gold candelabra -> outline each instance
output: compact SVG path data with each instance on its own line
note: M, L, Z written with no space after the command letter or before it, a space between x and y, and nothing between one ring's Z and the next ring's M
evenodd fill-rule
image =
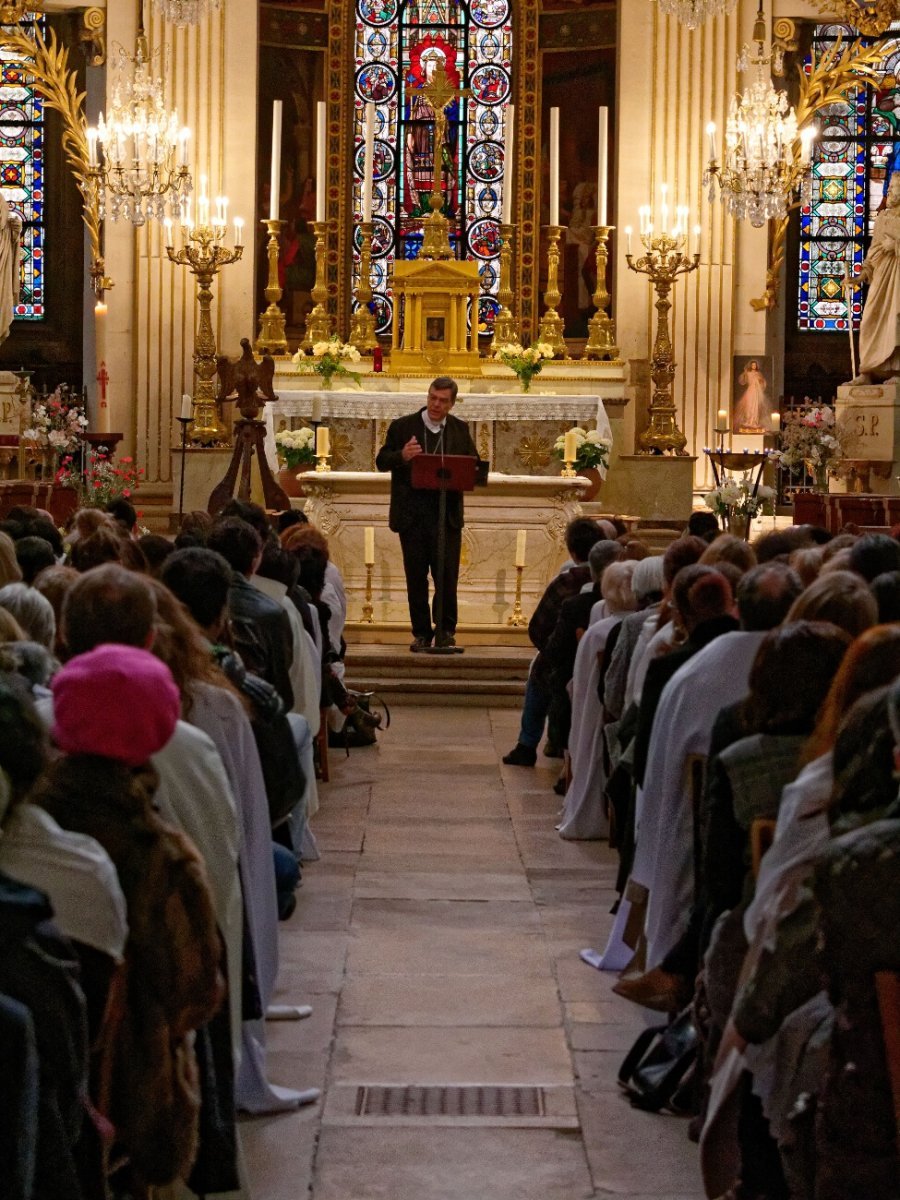
M350 330L350 342L361 352L373 350L378 344L375 332L375 319L369 307L373 297L371 285L371 265L373 230L373 221L360 223L360 252L359 281L356 291L357 307L352 315Z
M513 611L507 620L507 625L511 627L525 627L528 623L523 613L521 601L522 595L522 586L524 569L524 565L516 565L515 569L517 574Z
M429 203L432 211L423 221L423 239L421 258L428 260L450 259L454 257L449 241L449 221L442 211L444 201L442 189L442 173L443 149L447 123L446 108L451 102L471 95L470 89L453 87L449 81L443 59L439 59L429 81L419 89L434 112L433 171L433 184Z
M557 309L561 296L558 285L559 245L562 227L557 225L549 225L548 229L547 272L547 287L544 294L545 311L540 320L538 341L551 345L556 356L567 357L567 348L563 336L563 321Z
M584 352L584 358L618 359L618 347L616 343L616 329L614 320L606 312L610 299L606 284L608 264L608 245L609 235L615 227L599 225L594 228L596 247L596 261L597 281L593 302L597 310L589 323L589 335Z
M244 245L238 243L230 249L224 245L226 226L223 220L193 226L183 225L184 244L177 250L167 242L166 250L169 260L178 265L187 265L197 280L200 314L195 335L193 359L196 382L193 400L193 419L192 440L205 445L222 439L226 432L218 419L213 380L217 371L216 342L211 320L212 284L217 273L225 266L241 259ZM170 237L171 226L167 226L167 232Z
M285 334L285 316L278 304L283 294L278 275L279 238L284 222L276 219L265 219L261 222L268 230L267 254L268 258L268 278L265 294L269 306L259 315L259 334L255 347L257 354L266 352L276 355L287 355L287 342Z
M372 588L374 563L365 563L366 573L365 598L362 607L361 623L374 624L374 608L372 602Z
M651 376L654 387L650 408L648 428L640 435L639 444L641 453L663 453L670 450L679 455L684 454L687 439L678 427L672 389L676 366L669 330L670 292L678 276L696 270L700 261L699 249L692 257L684 254L685 235L678 231L655 233L649 225L640 236L646 252L635 262L629 248L625 259L630 270L647 275L656 290L657 327L651 362Z
M505 223L500 225L501 244L500 251L500 272L498 296L500 307L494 322L494 347L507 343L518 342L517 323L512 311L514 296L511 285L512 267L512 245L515 226Z
M316 473L326 473L332 471L329 463L330 453L317 455L317 464L315 470Z
M333 330L332 319L325 306L327 298L326 267L326 242L328 223L317 221L312 223L316 241L316 274L315 285L311 293L315 306L307 318L305 336L301 344L301 349L310 350L314 343L330 340Z

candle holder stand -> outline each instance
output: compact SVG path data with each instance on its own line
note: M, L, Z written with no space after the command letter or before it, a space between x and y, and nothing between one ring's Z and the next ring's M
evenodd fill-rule
M523 613L521 603L524 566L516 565L516 570L517 574L513 612L507 619L507 626L516 628L525 627L528 623Z
M563 468L561 472L561 477L568 478L573 478L577 477L577 472L574 467L574 460L565 460Z
M361 623L374 624L374 609L372 603L372 587L374 563L365 563L366 573L365 597L362 609Z
M180 451L181 463L181 472L179 490L178 527L180 531L183 518L184 508L184 497L187 439L188 427L193 419L189 417L180 416L176 418L181 427Z
M545 311L540 320L538 341L551 345L555 356L567 357L567 348L563 335L564 330L562 318L556 308L562 298L558 287L559 243L563 227L551 224L548 228L547 273L547 287L544 294Z
M223 243L227 226L223 223L200 224L192 228L185 228L183 245L177 252L171 244L166 246L167 257L175 264L187 266L197 279L200 314L195 335L193 359L196 382L193 400L193 426L191 441L206 445L223 440L228 433L218 418L213 382L217 369L216 341L211 320L212 284L216 274L224 267L241 259L243 252L243 245L227 248Z
M282 220L266 219L261 222L268 230L267 254L268 258L268 278L265 294L269 306L259 315L259 334L254 348L257 353L268 353L280 356L287 354L287 342L285 334L285 316L278 303L284 293L279 285L278 266L280 233L284 224Z
M315 470L316 473L324 473L332 471L328 460L332 456L329 454L317 456L317 464Z
M610 296L607 289L608 251L609 236L615 227L600 225L595 227L597 285L593 298L593 302L597 310L589 323L589 335L584 352L584 358L608 359L613 360L618 358L619 351L616 342L616 329L614 320L609 316L606 310L610 302Z
M315 285L311 293L315 306L307 318L305 335L301 345L302 350L311 350L314 343L330 340L333 332L333 321L325 306L327 300L326 265L326 242L328 223L317 221L312 223L316 241L316 274Z
M511 285L512 267L512 251L515 226L511 224L500 224L501 241L500 252L500 271L498 297L500 306L494 322L494 346L518 342L517 322L512 311L514 296Z
M360 250L359 281L356 291L357 306L352 315L349 341L362 353L374 350L378 343L375 331L375 319L369 307L373 297L371 285L371 264L373 229L373 221L360 223Z
M650 407L648 428L639 437L639 453L663 453L670 451L684 456L687 439L677 426L676 408L672 398L672 388L676 367L669 330L670 294L677 277L697 270L700 260L699 252L689 257L683 253L685 236L662 233L654 235L651 231L640 234L646 253L635 262L631 253L625 255L629 269L647 275L656 290L657 327L651 362L651 376L654 387Z

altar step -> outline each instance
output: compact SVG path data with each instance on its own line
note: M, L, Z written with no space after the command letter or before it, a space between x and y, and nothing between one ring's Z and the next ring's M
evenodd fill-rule
M393 645L349 645L346 657L346 683L357 691L377 691L388 703L414 703L427 706L448 705L458 707L480 706L519 708L522 702L530 663L534 653L533 647L466 645L466 635L460 630L457 641L466 647L465 653L445 656L413 654L408 650L409 636L403 649Z

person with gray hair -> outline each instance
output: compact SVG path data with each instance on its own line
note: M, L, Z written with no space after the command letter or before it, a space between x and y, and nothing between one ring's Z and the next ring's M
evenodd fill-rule
M624 712L627 681L632 658L645 622L652 616L658 615L665 586L663 555L654 555L637 563L632 575L631 584L637 605L637 611L627 614L614 632L615 640L610 640L609 662L604 683L604 706L609 724L619 721Z
M7 610L16 619L28 638L49 650L53 650L56 632L56 621L53 607L47 599L34 589L23 583L10 583L0 589L0 606Z

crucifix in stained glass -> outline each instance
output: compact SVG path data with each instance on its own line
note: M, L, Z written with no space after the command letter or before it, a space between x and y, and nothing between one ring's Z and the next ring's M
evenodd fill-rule
M444 150L448 121L446 111L451 104L458 105L461 99L472 94L469 89L454 87L448 78L443 58L432 59L433 67L429 67L425 83L418 89L433 114L434 129L432 142L433 172L432 192L429 200L431 212L423 224L423 243L422 252L424 257L442 259L454 257L447 235L448 221L441 211L444 204L442 182L444 166Z

